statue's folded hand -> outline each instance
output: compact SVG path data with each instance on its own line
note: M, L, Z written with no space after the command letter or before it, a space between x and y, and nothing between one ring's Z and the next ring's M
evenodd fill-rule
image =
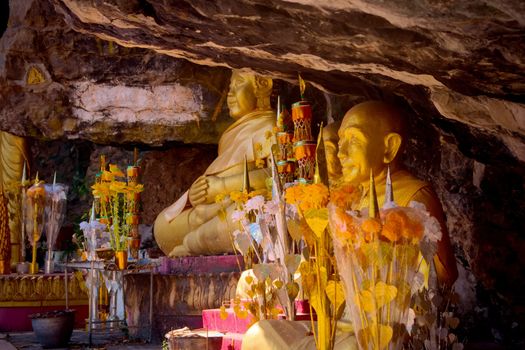
M205 175L203 175L198 178L195 181L191 186L188 194L190 203L194 207L198 205L206 202L208 186L208 182Z
M225 188L224 179L220 177L212 175L207 176L203 175L198 178L191 186L189 192L189 198L190 202L194 207L201 204L208 203L214 203L217 195L226 195L230 193L225 193Z

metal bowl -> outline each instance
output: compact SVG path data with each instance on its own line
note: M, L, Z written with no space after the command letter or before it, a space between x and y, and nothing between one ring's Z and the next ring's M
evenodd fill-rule
M106 261L109 260L113 259L115 255L115 251L113 249L107 248L100 248L95 250L98 258Z

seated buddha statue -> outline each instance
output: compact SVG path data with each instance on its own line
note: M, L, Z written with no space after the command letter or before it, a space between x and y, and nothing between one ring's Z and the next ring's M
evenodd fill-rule
M364 188L363 198L356 209L368 207L368 191L371 168L375 176L376 190L380 208L385 200L385 187L378 184L385 184L388 168L390 168L394 201L401 206L407 206L410 201L417 201L425 205L428 211L440 222L443 235L438 244L438 251L434 259L438 280L442 284L450 285L457 279L457 268L448 233L442 208L437 196L428 183L421 181L402 168L400 153L406 136L403 116L396 108L385 103L376 101L370 101L356 105L346 113L338 132L339 138L337 155L340 161L342 172L341 181ZM311 325L307 322L300 322L276 320L262 320L253 325L246 333L243 339L243 350L260 349L315 349L315 341L311 333ZM351 332L337 332L334 349L357 349L356 339ZM330 160L330 153L326 152L327 162L336 164L334 159Z
M188 191L172 205L164 210L157 216L154 226L154 236L159 246L165 254L172 256L205 255L221 254L234 251L230 235L234 226L229 219L235 207L227 199L217 204L215 198L228 195L234 191L242 190L244 175L244 160L246 156L249 173L251 190L266 189L265 181L269 174L268 169L256 167L256 161L263 160L270 155L271 143L268 137L275 123L275 114L270 107L270 96L272 89L272 79L240 71L233 71L227 101L231 116L235 121L222 135L218 144L218 156L192 185ZM225 209L227 215L218 215Z

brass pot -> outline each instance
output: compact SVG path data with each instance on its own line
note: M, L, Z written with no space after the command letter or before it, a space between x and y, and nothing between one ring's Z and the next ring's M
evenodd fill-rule
M115 253L113 249L109 248L99 248L95 250L98 258L106 261L109 260L110 260L114 257Z
M128 256L127 255L127 251L116 251L115 254L115 260L117 265L120 270L123 270L127 268L127 260Z

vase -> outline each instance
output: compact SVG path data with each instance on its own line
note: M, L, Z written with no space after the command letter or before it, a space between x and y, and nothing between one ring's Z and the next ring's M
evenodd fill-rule
M69 341L71 337L73 329L75 317L75 310L58 310L42 313L29 315L32 321L32 327L39 342L43 348L48 348L67 347Z
M116 251L115 253L115 257L116 263L119 269L122 270L126 269L127 267L127 260L128 256L127 255L127 251Z

